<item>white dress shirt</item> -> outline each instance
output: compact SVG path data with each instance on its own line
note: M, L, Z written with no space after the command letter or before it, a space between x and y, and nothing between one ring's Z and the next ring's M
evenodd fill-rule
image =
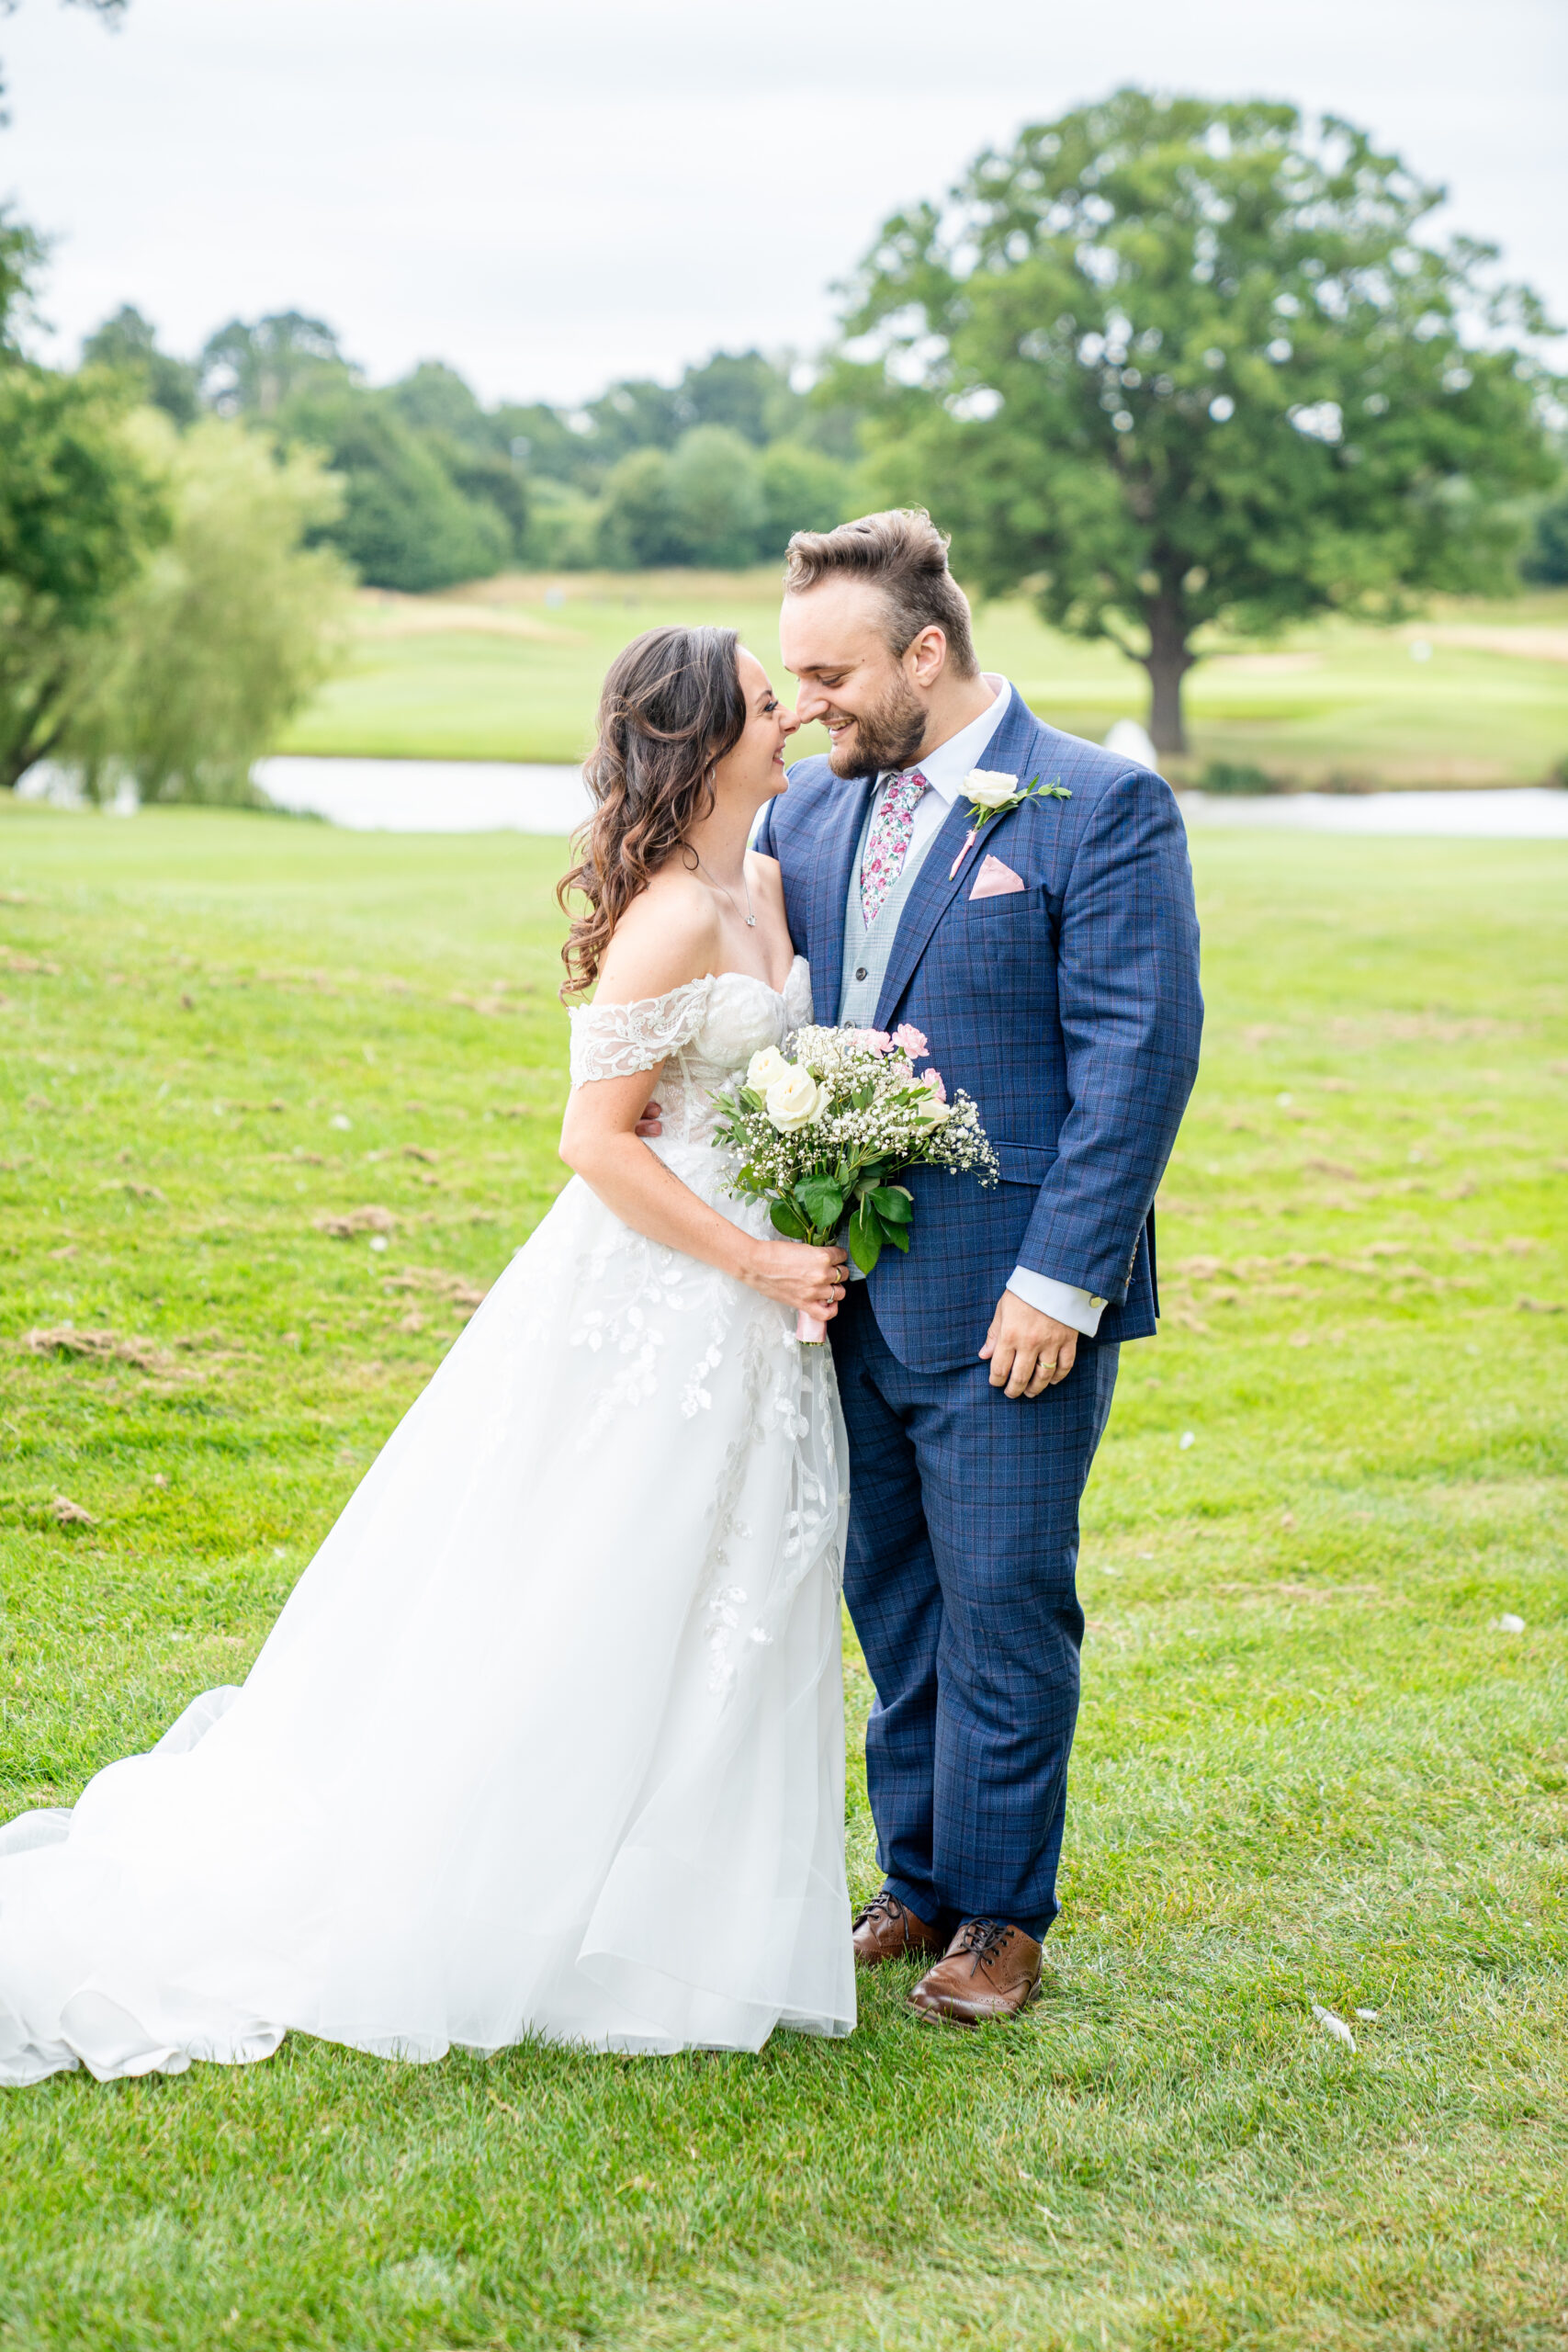
M1012 690L1007 679L992 673L981 673L995 696L988 709L916 763L930 787L914 809L908 854L925 848L945 821L969 771L984 764L984 754L1010 707ZM1106 1302L1080 1288L1019 1265L1005 1286L1033 1307L1089 1337L1095 1337ZM885 789L886 776L878 776L877 795Z

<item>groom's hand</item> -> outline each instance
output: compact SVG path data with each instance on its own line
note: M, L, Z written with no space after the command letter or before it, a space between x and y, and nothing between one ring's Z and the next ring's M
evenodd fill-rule
M654 1098L647 1103L642 1115L635 1128L636 1136L649 1139L656 1139L661 1136L661 1104Z
M990 1363L990 1385L1004 1389L1009 1397L1033 1397L1066 1377L1075 1362L1078 1332L1032 1306L1011 1291L1003 1291L979 1358Z

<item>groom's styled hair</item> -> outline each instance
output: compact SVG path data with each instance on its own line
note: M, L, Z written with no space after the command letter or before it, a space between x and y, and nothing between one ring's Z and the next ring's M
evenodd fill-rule
M796 531L787 545L784 579L785 594L801 594L832 575L863 579L880 589L886 611L888 643L899 658L923 628L935 626L944 631L952 667L961 678L978 674L968 601L948 568L949 540L923 508L882 511L841 525L828 532Z

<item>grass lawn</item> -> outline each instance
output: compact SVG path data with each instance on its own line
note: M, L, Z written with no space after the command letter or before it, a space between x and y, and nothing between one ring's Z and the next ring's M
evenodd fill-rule
M296 2038L266 2066L101 2086L73 2076L0 2098L0 2346L207 2352L217 2346L747 2347L747 2352L949 2352L949 2346L1487 2352L1568 2344L1568 852L1560 846L1205 835L1196 844L1211 1013L1204 1073L1167 1185L1163 1336L1130 1349L1088 1507L1082 1581L1090 1624L1060 1921L1040 2007L1019 2027L970 2036L914 2022L898 1969L866 1983L861 2030L838 2046L778 2037L759 2059L603 2060L540 2049L399 2067ZM549 842L368 836L228 812L152 811L130 822L7 806L0 818L0 1811L71 1799L95 1767L152 1740L196 1690L236 1678L376 1448L562 1181L552 1149L563 1088ZM851 1846L857 1890L876 1881L852 1737ZM1314 2022L1314 2001L1355 2022L1353 2053ZM321 1229L368 1207L385 1234Z
M1490 605L1449 604L1420 623L1391 631L1338 622L1293 630L1262 647L1219 642L1188 684L1192 777L1210 757L1255 765L1294 784L1480 785L1542 783L1568 755L1568 590ZM772 568L740 575L684 572L509 577L440 598L362 594L349 663L276 746L286 752L344 755L572 761L587 750L600 682L612 656L637 631L668 621L734 624L783 684L777 648L778 573ZM1099 740L1117 717L1145 715L1145 673L1108 645L1081 645L1043 628L1024 601L983 606L977 621L981 659L1009 673L1051 722Z

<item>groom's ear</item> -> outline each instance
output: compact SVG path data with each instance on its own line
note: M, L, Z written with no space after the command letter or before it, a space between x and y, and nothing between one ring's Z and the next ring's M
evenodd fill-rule
M949 648L946 633L937 624L931 624L918 632L904 651L903 663L913 683L919 687L929 688L935 684L946 666Z

